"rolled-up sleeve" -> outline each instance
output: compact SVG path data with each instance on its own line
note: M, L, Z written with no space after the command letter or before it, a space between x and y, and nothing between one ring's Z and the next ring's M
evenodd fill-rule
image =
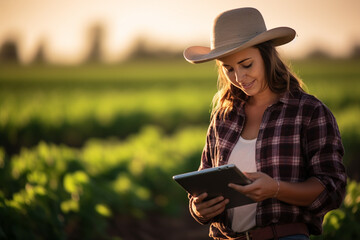
M324 216L329 211L338 208L341 204L344 198L346 190L346 181L347 179L345 169L342 160L344 153L344 149L341 140L339 129L334 116L326 106L320 104L315 107L306 130L305 147L306 145L306 156L308 163L308 177L316 177L323 185L325 189L307 209L316 216Z
M212 166L211 156L211 152L213 148L213 144L212 142L214 141L213 136L213 129L211 124L210 127L208 129L205 146L204 147L203 152L202 150L201 162L198 170L206 169L207 168L211 168ZM198 217L194 212L192 208L193 198L194 197L189 194L188 193L189 203L189 209L190 213L195 220L201 224L203 224L204 225L209 223L211 221L206 221Z

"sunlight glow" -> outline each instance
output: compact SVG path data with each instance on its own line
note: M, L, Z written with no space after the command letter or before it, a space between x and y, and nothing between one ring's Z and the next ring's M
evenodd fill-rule
M12 38L18 41L20 56L21 60L26 63L32 60L40 44L44 45L47 59L51 62L75 63L80 62L85 58L89 50L88 35L89 28L95 24L101 24L105 30L102 48L105 61L110 62L118 61L130 54L134 44L138 38L147 38L154 46L180 51L187 46L194 44L207 44L213 19L218 13L232 8L250 6L258 8L263 14L268 28L287 25L297 30L297 38L295 42L283 47L286 54L295 57L300 57L307 53L315 47L321 47L332 55L340 55L348 54L354 44L360 44L360 31L356 23L360 22L360 0L330 1L321 0L287 1L275 0L270 2L266 0L222 1L193 1L189 0L175 1L156 0L152 1L138 0L131 1L111 0L79 0L75 1L67 0L35 0L31 1L23 0L16 1L0 1L0 44Z

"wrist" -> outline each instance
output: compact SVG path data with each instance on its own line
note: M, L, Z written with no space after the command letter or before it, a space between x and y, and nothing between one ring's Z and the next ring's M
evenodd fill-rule
M280 181L278 180L274 180L276 181L276 185L275 192L273 196L273 198L277 198L280 190Z

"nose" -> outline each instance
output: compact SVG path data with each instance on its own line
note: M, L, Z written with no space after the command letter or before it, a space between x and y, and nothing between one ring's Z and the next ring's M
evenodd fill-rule
M236 77L236 82L241 83L243 82L246 77L246 72L244 70L236 69L235 73Z

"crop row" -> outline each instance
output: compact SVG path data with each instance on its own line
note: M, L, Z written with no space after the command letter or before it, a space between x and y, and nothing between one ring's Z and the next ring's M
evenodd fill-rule
M66 96L57 92L52 93L35 93L16 98L6 93L0 96L2 100L0 110L0 143L9 155L18 152L21 148L34 146L43 141L76 147L80 147L90 138L105 138L113 137L124 139L131 134L137 133L145 125L155 125L162 129L165 133L169 134L187 126L208 125L210 107L211 91L202 91L195 89L178 89L173 91L151 90L139 93L108 91L102 93L76 92L69 92ZM360 154L358 146L360 142L360 124L358 120L360 116L360 105L349 100L349 104L342 108L331 107L338 121L346 152L345 161L349 168L349 175L359 180L359 173L355 173L358 166L356 160Z
M70 148L65 146L42 143L31 149L24 149L17 155L11 157L7 156L3 150L0 151L0 215L2 220L0 226L1 239L72 239L79 235L83 239L115 239L122 236L123 229L117 229L117 235L112 236L108 231L110 221L120 217L134 218L139 220L144 219L153 214L168 216L178 216L181 211L187 208L186 192L171 180L172 175L188 171L195 170L198 166L205 135L206 127L187 128L177 132L170 136L164 134L159 128L148 126L141 130L139 134L130 136L126 141L119 141L115 139L104 140L94 139L87 141L85 145L79 149ZM343 205L340 209L329 213L326 217L324 226L326 239L355 239L359 238L360 203L359 199L360 191L360 184L351 181L348 186L348 192ZM346 229L346 236L339 233Z
M67 239L73 234L81 234L83 239L105 239L108 219L118 216L128 216L140 219L145 218L148 213L175 215L183 208L186 201L186 193L172 181L171 176L191 169L195 170L198 166L206 128L188 128L176 133L170 137L163 134L161 130L155 127L146 127L137 135L131 136L125 141L110 140L104 141L90 140L80 149L75 149L64 146L42 143L32 149L23 149L20 154L9 157L1 149L0 154L0 214L1 218L0 233L8 239Z
M56 89L48 90L38 89L30 91L18 90L14 92L4 89L0 90L0 142L7 150L19 146L32 146L41 140L66 143L70 145L77 146L86 141L90 136L99 137L114 136L125 137L130 133L138 131L145 124L155 124L170 132L181 126L208 123L211 99L215 91L211 88L202 88L196 85L192 87L184 87L172 89L163 89L158 87L140 91L100 90L71 90L63 91ZM338 118L344 119L342 113L348 109L356 109L360 107L360 81L343 81L342 84L331 82L318 81L308 84L310 91L326 103ZM358 115L356 110L354 116Z

